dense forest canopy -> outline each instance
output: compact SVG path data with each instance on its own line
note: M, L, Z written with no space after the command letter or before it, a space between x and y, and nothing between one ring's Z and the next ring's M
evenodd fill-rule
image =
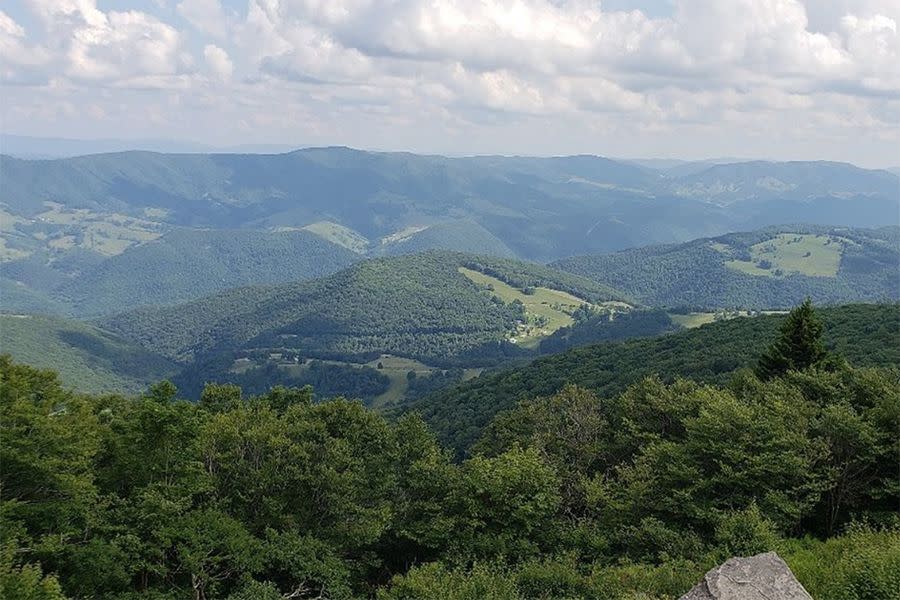
M553 395L568 384L576 384L604 396L617 394L646 376L657 375L667 381L683 377L702 382L724 384L738 369L754 367L758 356L774 337L784 315L763 315L721 321L657 338L630 340L618 343L604 343L577 348L536 360L524 366L519 366L488 374L461 385L440 390L412 402L409 408L420 412L442 441L459 452L464 452L497 413L513 406L519 401L535 395ZM857 365L887 367L900 365L900 345L897 341L900 330L900 305L852 305L822 308L818 310L825 325L824 343L831 350Z
M353 598L470 600L672 598L688 590L709 567L730 556L777 549L817 600L889 598L900 584L900 522L897 517L900 398L897 367L856 367L839 350L853 345L821 342L818 314L801 308L777 332L768 327L749 353L753 361L776 352L813 357L799 370L774 365L762 380L747 368L716 386L678 377L669 384L653 374L614 393L600 393L572 384L547 395L536 393L496 414L465 460L456 462L416 413L393 420L342 397L316 403L309 388L275 388L263 394L245 395L234 385L208 385L198 403L183 402L172 384L163 381L137 397L80 395L63 389L55 375L0 358L2 493L0 500L0 592L8 598L211 599ZM837 314L823 311L826 341ZM847 318L882 315L858 307ZM697 335L723 333L706 326Z
M467 360L477 363L522 354L507 341L523 316L522 305L498 299L491 291L475 284L459 271L463 265L480 269L519 287L550 286L575 295L583 302L620 301L628 299L617 291L587 279L524 262L445 252L426 253L364 261L327 278L278 286L235 289L171 308L142 309L106 318L101 323L106 329L174 360L187 361L223 352L248 351L270 348L274 351L301 350L308 356L324 358L365 358L385 352L450 365Z

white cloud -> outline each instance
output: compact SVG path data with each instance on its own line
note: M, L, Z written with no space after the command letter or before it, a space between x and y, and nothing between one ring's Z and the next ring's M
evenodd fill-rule
M223 38L227 35L229 28L229 21L219 0L182 0L177 6L177 13L199 31L217 38Z
M39 72L36 82L53 81L78 88L107 115L117 114L118 90L131 88L199 97L213 78L217 94L206 99L218 110L186 102L176 110L203 112L203 118L180 122L171 106L153 110L154 119L171 119L172 132L220 114L261 134L286 135L284 119L271 119L272 107L294 116L297 134L321 136L323 142L379 143L385 138L425 143L447 136L468 149L500 152L507 138L516 150L530 138L539 154L549 141L546 131L558 131L557 143L582 152L600 134L617 144L643 139L693 139L714 144L733 139L736 146L754 130L795 141L797 147L821 148L814 140L851 136L858 148L866 138L900 140L900 1L884 0L672 0L670 13L652 17L640 11L607 11L595 0L247 0L247 11L225 10L219 0L184 0L169 3L186 23L182 32L159 15L173 14L168 7L154 14L124 8L102 11L93 0L27 0L43 29L39 38L0 12L0 45L5 79ZM109 93L109 98L91 98L92 85ZM146 94L126 100L148 102Z
M139 11L105 12L98 9L94 0L31 0L32 8L44 25L50 46L56 53L56 62L61 72L54 75L65 75L74 80L101 81L119 81L134 77L177 75L190 67L191 59L182 46L182 35L173 27L148 14Z
M233 72L233 64L226 51L217 46L209 44L205 46L203 51L206 62L209 68L216 77L223 80L229 80Z
M44 80L43 73L39 70L52 58L45 48L28 43L24 28L4 12L0 10L0 81L11 82L30 82Z

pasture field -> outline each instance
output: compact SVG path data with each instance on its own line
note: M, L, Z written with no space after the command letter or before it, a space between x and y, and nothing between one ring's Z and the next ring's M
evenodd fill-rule
M410 370L416 372L417 376L429 376L435 369L417 360L385 354L380 357L363 365L377 369L390 379L390 386L385 392L375 398L370 405L374 408L380 408L397 404L403 401L408 389L408 381L407 376ZM380 363L382 368L378 369Z
M0 230L2 237L0 244L0 260L13 260L26 257L42 248L52 256L61 253L78 248L91 250L106 256L114 256L123 252L131 246L158 238L163 234L164 225L153 221L115 213L98 213L83 209L68 209L59 204L47 202L45 211L30 219L0 210Z
M308 368L313 360L323 363L355 368L369 367L377 370L391 381L386 391L373 399L370 405L374 408L382 408L402 402L408 389L407 375L412 370L419 376L428 376L437 369L417 360L387 354L383 354L378 358L366 363L318 359L308 359L298 364L280 364L279 367L293 375L297 375ZM247 359L238 359L231 368L232 372L244 372L249 368L257 365Z
M461 266L458 271L478 285L483 286L504 302L508 304L518 300L523 304L527 321L519 326L516 335L509 340L524 347L535 347L541 339L552 334L560 328L570 326L574 323L571 313L587 302L569 293L544 287L536 287L533 294L527 294L492 276Z
M772 277L794 273L822 277L836 277L839 268L844 244L852 242L843 238L828 235L782 233L769 240L751 246L751 261L732 260L725 263L727 267L750 275Z

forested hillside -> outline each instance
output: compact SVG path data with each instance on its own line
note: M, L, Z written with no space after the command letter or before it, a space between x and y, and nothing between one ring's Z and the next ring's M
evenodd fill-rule
M738 318L719 322L657 338L600 344L578 348L534 361L527 365L483 376L459 386L439 391L414 403L408 408L420 412L442 441L459 452L465 451L478 437L483 429L498 412L511 408L519 401L530 397L552 395L568 384L582 386L604 396L618 394L628 386L654 374L668 381L680 376L703 382L724 384L736 370L754 365L763 347L775 337L777 328L784 318L780 315L765 315L751 318ZM897 341L900 330L900 304L887 305L856 305L822 308L820 313L826 329L825 344L853 364L863 366L900 366L900 345Z
M273 232L246 230L176 230L148 243L133 247L101 264L55 290L55 296L66 300L78 314L95 315L121 311L123 307L173 305L234 287L289 282L312 279L332 274L360 260L358 255L306 231Z
M278 155L117 153L51 160L25 160L0 156L0 204L12 226L3 232L5 252L13 257L47 241L33 233L54 222L45 216L56 208L78 214L55 222L69 227L67 235L77 241L79 230L91 247L113 248L158 235L163 228L182 226L222 229L243 228L302 227L321 222L333 223L368 241L373 251L387 244L392 252L405 250L390 240L408 237L410 247L499 253L537 261L659 243L677 242L730 231L791 222L865 226L896 222L898 177L890 172L861 169L847 164L819 162L766 163L762 162L716 165L688 174L668 173L594 156L542 158L484 156L460 158L360 151L347 148L312 148Z
M64 313L82 316L93 316L120 312L127 307L172 305L233 287L304 280L329 275L350 265L361 258L355 253L308 231L220 230L176 229L154 240L130 246L120 253L107 257L79 248L51 253L39 250L30 256L3 264L2 276L5 288L16 290L18 295L5 298L3 309L7 311L34 312L57 310Z
M144 390L150 384L177 373L178 367L175 363L89 324L69 319L36 315L14 315L0 314L0 346L2 353L12 355L18 362L42 369L52 369L58 373L61 383L67 387L90 393L110 392L123 393L136 393Z
M280 388L249 397L237 386L208 385L198 403L181 401L173 385L163 381L138 397L80 395L65 391L54 374L0 359L0 486L0 593L5 598L63 598L279 600L286 598L414 600L670 600L688 591L710 567L728 558L776 550L816 600L892 599L900 583L900 534L896 514L900 388L897 384L897 348L883 346L885 331L897 332L898 307L850 307L823 311L826 341L814 309L804 305L786 318L735 320L649 343L668 345L665 354L641 353L642 364L668 378L671 358L697 345L715 354L738 346L755 366L719 387L682 378L668 385L653 375L616 391L572 385L589 369L605 369L615 362L598 347L635 359L629 348L643 344L610 344L563 355L567 363L536 363L532 369L539 377L565 376L570 382L546 395L536 386L492 420L467 459L455 462L420 418L410 413L394 421L347 399L314 402L310 389ZM861 361L891 363L891 368L861 368Z
M176 307L157 309L143 309L104 319L103 326L151 350L177 360L185 361L224 352L264 350L298 352L306 356L368 359L383 352L445 364L455 364L464 359L490 360L520 353L508 340L526 317L522 303L506 302L462 274L459 269L467 265L487 270L517 286L558 285L563 291L577 293L584 303L624 300L622 295L606 287L570 274L559 274L559 281L554 284L554 271L542 266L460 254L434 252L365 261L327 278L272 287L239 288Z
M819 303L838 303L900 299L900 280L897 276L897 266L900 262L900 228L893 226L876 229L833 228L793 225L767 228L747 233L732 233L714 238L699 239L683 244L643 247L614 253L575 257L556 262L553 266L620 288L639 301L653 306L686 307L703 309L731 307L757 309L787 308L809 296Z

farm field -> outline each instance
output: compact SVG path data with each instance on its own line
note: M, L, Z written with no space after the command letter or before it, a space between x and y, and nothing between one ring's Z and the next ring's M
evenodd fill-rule
M83 209L68 209L57 203L47 202L45 211L32 218L20 217L5 211L0 211L0 219L3 238L0 242L0 260L6 261L24 258L41 249L53 256L75 249L86 249L108 257L120 254L133 245L153 240L161 236L164 228L162 224L148 220L115 213L98 213Z
M844 244L853 242L836 236L824 235L782 233L772 239L751 246L751 261L734 260L725 262L727 267L750 275L772 277L793 273L822 277L836 277L839 268Z

